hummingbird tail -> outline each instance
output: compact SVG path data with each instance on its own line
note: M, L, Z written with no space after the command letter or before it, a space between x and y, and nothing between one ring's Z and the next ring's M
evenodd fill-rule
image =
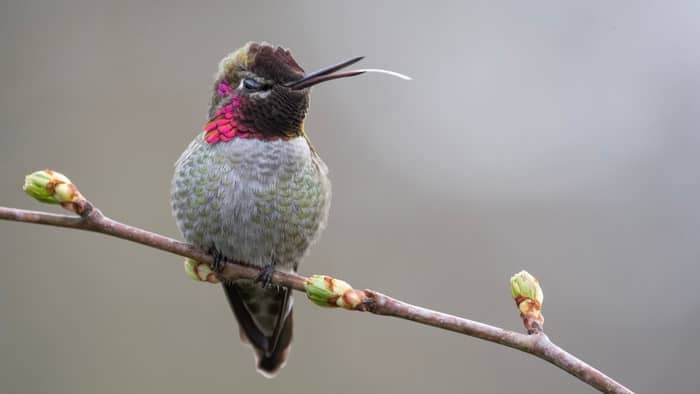
M293 300L289 289L274 287L264 288L250 281L237 281L223 285L228 301L239 324L241 341L248 344L253 348L256 357L257 369L264 377L272 378L285 365L289 351L293 330L292 307Z
M255 349L257 358L257 370L266 377L270 378L274 377L279 370L285 365L289 354L292 335L293 320L292 319L292 311L290 310L289 314L285 320L284 326L280 331L280 336L277 347L268 355L258 349Z

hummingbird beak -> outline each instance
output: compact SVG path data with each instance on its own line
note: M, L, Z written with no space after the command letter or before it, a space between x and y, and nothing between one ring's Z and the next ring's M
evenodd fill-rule
M362 55L345 61L305 75L301 79L285 84L285 86L295 90L298 90L310 87L319 83L335 79L350 77L362 74L366 71L361 70L345 72L344 73L332 74L335 72L358 62L364 58Z

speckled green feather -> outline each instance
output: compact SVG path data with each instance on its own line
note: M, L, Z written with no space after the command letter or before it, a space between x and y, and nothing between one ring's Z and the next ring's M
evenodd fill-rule
M253 139L239 139L219 144L205 144L199 135L183 154L177 164L172 186L172 205L179 227L188 241L206 248L215 248L228 258L263 267L272 262L280 269L293 269L304 255L310 245L318 236L326 220L330 199L330 184L327 178L325 166L303 137L287 140L265 141Z

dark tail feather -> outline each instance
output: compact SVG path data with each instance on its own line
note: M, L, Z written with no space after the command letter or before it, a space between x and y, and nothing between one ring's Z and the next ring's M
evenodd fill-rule
M227 283L223 286L230 305L238 321L242 341L251 345L256 355L257 366L260 373L269 378L273 377L285 363L288 355L292 337L292 304L291 291L286 288L270 288L264 289L257 284L237 282L239 283Z
M289 353L292 336L293 326L292 311L290 310L288 315L284 322L284 326L280 331L277 344L273 351L268 356L256 349L256 352L258 356L258 371L267 377L274 377L275 375L285 364Z

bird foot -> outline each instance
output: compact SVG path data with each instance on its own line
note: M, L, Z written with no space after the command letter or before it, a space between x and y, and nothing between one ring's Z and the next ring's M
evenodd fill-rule
M269 264L264 266L256 278L255 277L254 283L261 283L264 289L270 287L272 280L273 273L275 272L273 264Z
M213 260L211 266L212 271L217 274L222 272L226 264L226 260L222 253L217 249L213 245L208 251L211 256L212 254Z
M205 281L211 283L220 283L217 274L222 272L226 264L226 260L222 253L213 246L207 252L214 258L211 264L202 263L190 258L185 259L184 265L186 273L193 279L197 281Z

